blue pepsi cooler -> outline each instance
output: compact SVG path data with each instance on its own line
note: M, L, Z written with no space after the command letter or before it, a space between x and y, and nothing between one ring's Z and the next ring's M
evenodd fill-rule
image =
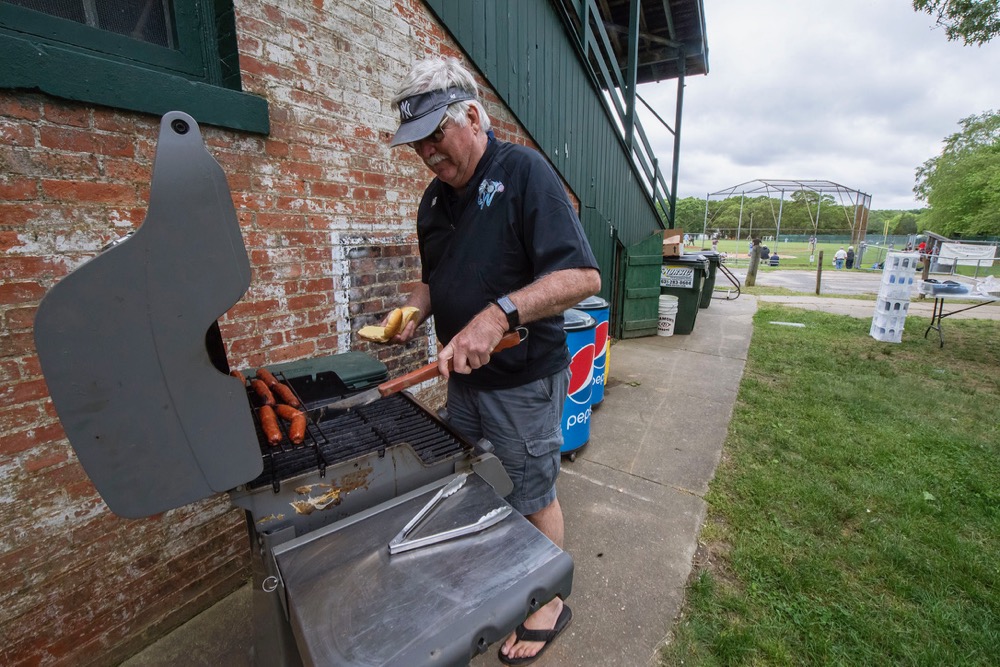
M560 451L564 453L575 451L588 442L590 433L591 400L593 384L593 373L596 320L587 313L577 309L570 309L564 312L564 325L570 357L570 367L571 373L567 398L563 406L562 425L563 444Z
M597 406L604 399L604 389L608 371L609 323L610 307L607 301L597 296L591 296L575 306L576 309L584 311L595 319L596 323L595 332L595 353L591 402L591 406Z

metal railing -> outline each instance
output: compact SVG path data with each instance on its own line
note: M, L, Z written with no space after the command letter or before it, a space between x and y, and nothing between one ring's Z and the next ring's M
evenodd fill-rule
M674 201L662 169L636 113L636 102L641 101L635 91L636 85L633 74L631 82L625 80L614 54L610 38L602 20L599 6L596 0L579 0L573 3L579 13L575 24L582 33L578 32L579 46L597 84L605 93L602 98L610 119L619 132L620 138L630 157L637 179L658 210L661 226L667 227L672 217ZM630 25L630 42L637 35L638 25ZM672 179L677 169L673 163L670 174ZM676 131L668 126L676 144Z

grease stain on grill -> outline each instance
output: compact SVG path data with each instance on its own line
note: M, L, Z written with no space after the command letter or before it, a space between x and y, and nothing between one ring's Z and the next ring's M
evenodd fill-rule
M258 525L263 525L269 522L274 521L279 521L284 519L285 514L270 514L270 515L263 517L254 522Z

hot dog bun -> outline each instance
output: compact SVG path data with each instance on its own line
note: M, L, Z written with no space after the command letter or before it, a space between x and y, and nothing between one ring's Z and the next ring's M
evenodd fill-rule
M402 314L402 323L400 329L401 332L411 320L412 321L416 319L420 311L417 307L408 306L401 308Z
M388 316L385 328L385 336L388 339L397 334L401 330L403 319L402 308L395 308Z
M363 339L374 342L386 343L394 336L404 330L408 323L418 317L419 309L415 307L410 306L394 309L388 316L384 327L374 325L362 327L358 332L358 336Z
M368 341L382 343L388 342L389 338L385 334L385 328L378 326L364 326L358 332L358 336Z

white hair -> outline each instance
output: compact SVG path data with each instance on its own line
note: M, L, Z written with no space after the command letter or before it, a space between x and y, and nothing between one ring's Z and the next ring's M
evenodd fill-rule
M479 113L481 127L484 132L490 130L491 124L489 117L479 99L478 87L473 76L457 59L432 57L420 61L415 64L392 100L392 109L397 110L400 102L409 97L435 90L444 90L455 87L474 95L476 99L452 103L445 114L456 125L464 127L467 123L467 113L470 105L475 106Z

